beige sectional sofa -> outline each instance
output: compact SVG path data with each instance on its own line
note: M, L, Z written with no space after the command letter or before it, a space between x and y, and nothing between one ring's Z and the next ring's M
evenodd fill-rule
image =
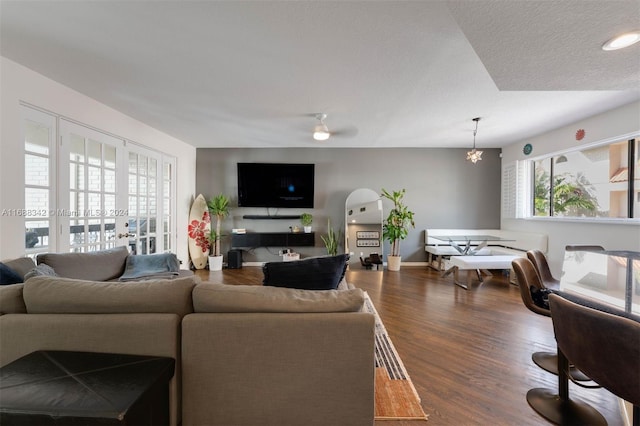
M374 410L374 317L361 311L364 297L360 289L314 291L271 287L203 284L194 276L169 280L150 280L135 282L100 282L45 276L31 278L24 283L0 286L0 365L4 365L32 351L44 349L126 353L176 358L176 373L170 384L171 425L372 425Z

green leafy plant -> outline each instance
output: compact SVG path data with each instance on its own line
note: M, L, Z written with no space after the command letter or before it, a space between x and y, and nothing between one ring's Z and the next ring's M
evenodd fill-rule
M583 175L579 174L575 176L570 173L565 173L554 177L553 188L553 216L563 215L574 216L593 216L597 210L598 206L597 200L591 194L593 186ZM540 172L536 171L534 189L534 207L536 216L548 216L550 208L550 176L546 171Z
M309 226L311 225L313 220L313 216L309 213L302 213L300 216L300 220L302 225L305 226Z
M391 256L400 256L400 241L407 237L410 227L415 229L414 214L403 202L403 198L405 194L405 189L389 192L383 188L381 196L393 202L393 207L390 211L388 216L383 224L383 238L389 242L391 246Z
M215 229L212 228L208 236L208 239L211 245L213 256L220 256L220 240L222 236L221 231L221 222L230 214L229 202L229 198L223 194L220 194L210 199L207 203L209 211L211 216L216 218L216 224Z
M338 249L339 241L341 238L340 233L336 233L331 226L330 218L328 220L328 228L327 235L322 235L321 238L325 245L328 255L334 256L338 254Z

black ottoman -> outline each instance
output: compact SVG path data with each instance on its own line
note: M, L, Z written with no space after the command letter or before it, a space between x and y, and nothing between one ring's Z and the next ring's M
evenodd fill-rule
M169 425L169 382L174 373L175 360L171 358L115 354L57 351L36 351L0 368L0 424L23 425Z

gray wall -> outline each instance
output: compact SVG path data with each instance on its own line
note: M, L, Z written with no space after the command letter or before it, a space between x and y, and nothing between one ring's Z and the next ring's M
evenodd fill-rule
M424 262L426 258L424 250L424 228L500 228L500 200L501 166L499 149L485 149L482 161L474 165L466 161L466 149L375 148L365 149L337 148L268 148L264 149L203 148L196 151L196 195L201 192L207 199L221 192L231 197L232 203L231 217L223 223L223 228L229 235L232 228L246 228L248 232L287 232L292 225L300 225L299 220L246 220L241 217L248 214L294 215L306 211L314 214L313 229L316 234L316 247L295 248L303 256L326 254L320 235L326 234L328 218L334 229L344 230L345 201L350 192L358 188L369 188L379 192L382 187L388 190L406 189L405 202L415 214L416 227L401 244L402 262ZM237 162L268 162L315 163L315 209L237 208L237 177L236 166ZM278 260L278 247L257 249L244 253L243 262ZM230 238L224 238L223 253L229 249ZM384 201L385 218L390 204ZM389 248L385 241L383 251L388 254Z

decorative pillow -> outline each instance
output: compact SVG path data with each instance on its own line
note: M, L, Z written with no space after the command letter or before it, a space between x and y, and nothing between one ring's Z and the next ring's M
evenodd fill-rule
M263 284L267 286L286 287L291 288L311 290L331 290L336 289L346 273L347 261L349 257L348 253L335 256L313 257L297 261L283 262L267 262L263 267L264 278Z
M27 273L24 277L24 281L26 281L30 278L38 276L58 276L54 270L48 265L44 264L40 264Z
M25 277L23 276L36 266L36 264L32 258L28 257L22 257L18 258L12 259L2 261L2 263L17 273L21 277Z
M19 283L23 282L23 277L17 272L4 264L0 262L0 285L7 285Z

